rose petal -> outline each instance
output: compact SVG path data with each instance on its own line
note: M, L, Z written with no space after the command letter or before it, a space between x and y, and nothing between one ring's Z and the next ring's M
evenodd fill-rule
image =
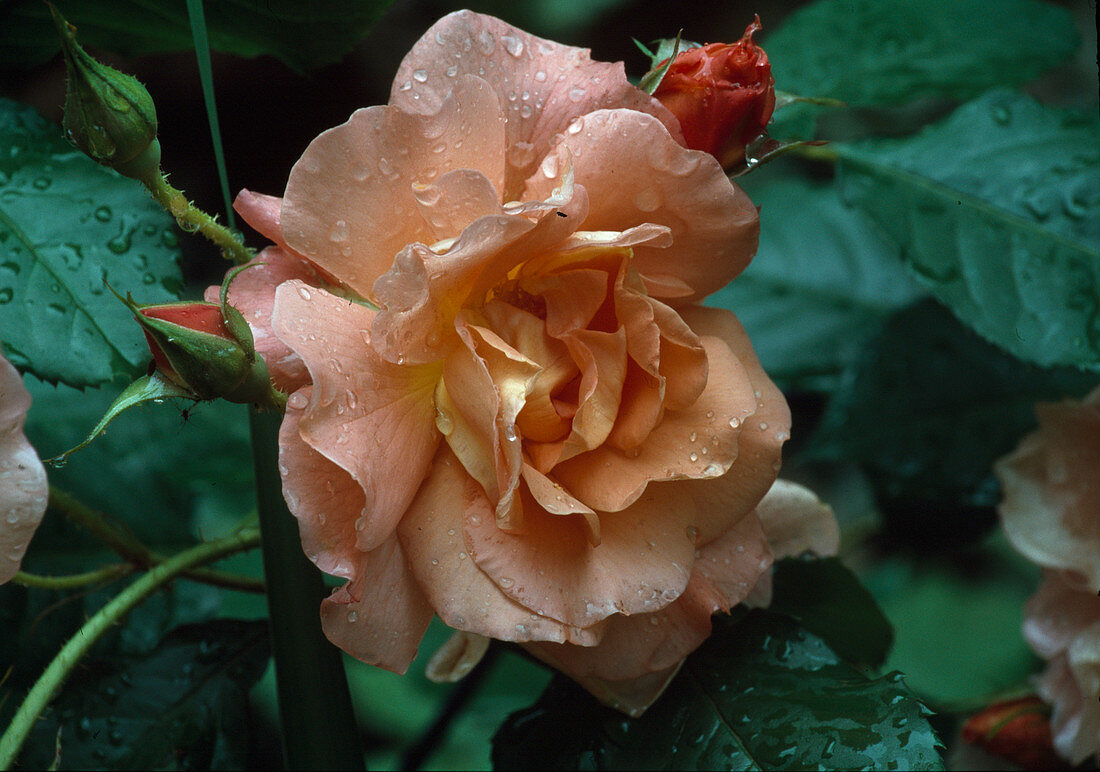
M392 536L374 549L362 554L355 570L355 579L337 590L321 603L321 620L323 631L330 641L361 661L403 674L415 656L420 641L433 615L433 610L413 578L396 536Z
M306 386L289 399L285 416L279 430L280 471L283 482L284 497L291 513L297 518L303 549L308 557L325 573L351 579L361 556L356 541L355 522L364 514L364 496L362 488L346 471L330 461L308 445L300 436L300 422L312 395L312 386Z
M455 237L475 220L483 216L505 214L497 191L490 180L480 172L467 169L457 169L443 175L433 184L413 184L413 195L420 213L431 229L436 241Z
M286 393L293 392L309 382L308 372L300 357L271 330L271 320L276 288L285 281L298 278L310 286L319 286L324 282L308 262L276 246L266 248L249 263L249 267L234 278L228 294L228 302L240 312L248 323L253 335L256 350L264 359L272 379L278 389ZM208 302L220 303L220 285L207 287L204 297ZM237 199L238 203L247 191L242 191Z
M503 175L504 126L496 95L479 79L467 76L456 79L453 93L430 115L411 114L390 105L360 109L345 123L316 137L291 171L281 214L281 226L287 244L344 282L363 297L371 297L375 280L390 268L396 254L409 243L435 240L431 227L418 213L412 184L429 182L452 169L470 169L481 173L499 190Z
M501 590L470 558L463 539L463 518L481 517L495 529L493 509L480 486L466 472L447 445L441 445L429 475L398 527L398 535L413 572L439 617L450 627L501 640L518 641L546 640L591 645L598 643L603 629L598 625L585 629L568 626L539 614L504 595Z
M490 640L486 637L462 631L455 631L451 636L433 655L426 666L425 674L428 679L436 683L457 682L463 678L478 665L488 649Z
M623 63L592 62L589 50L570 47L530 35L495 18L464 10L448 15L432 26L407 54L396 75L389 102L409 110L434 110L463 73L483 77L498 95L507 120L508 173L504 189L507 201L518 197L523 181L547 152L552 136L564 130L572 118L602 107L622 107L655 115L679 141L682 137L677 120L662 105L626 80Z
M786 480L777 479L755 509L762 523L771 549L777 559L801 555L807 551L820 557L833 556L838 553L840 544L839 526L831 508L806 487Z
M728 180L718 162L709 154L682 148L655 118L630 110L599 110L573 122L552 150L542 169L553 169L571 153L576 183L586 189L591 203L582 227L587 230L622 230L641 223L654 223L670 227L674 246L666 249L642 245L634 247L634 265L643 278L650 273L678 278L693 290L687 297L674 287L671 295L659 294L668 281L653 281L648 288L656 297L677 307L694 302L724 286L745 268L756 251L759 233L758 212L746 194ZM540 198L551 183L541 170L528 179L524 197Z
M1072 581L1071 575L1061 571L1044 570L1043 581L1035 595L1030 598L1025 607L1024 637L1040 656L1049 659L1067 650L1074 639L1080 637L1085 629L1100 621L1100 598L1086 588Z
M744 329L734 314L723 310L695 306L681 310L682 317L697 334L715 336L724 340L750 378L756 399L756 408L750 421L745 421L737 441L737 457L725 476L732 484L725 489L723 506L739 512L753 509L772 486L781 466L782 446L790 436L791 419L789 407L783 395L763 370ZM710 538L705 532L700 538Z
M581 373L578 394L577 411L573 417L570 435L566 438L561 455L564 460L601 446L610 434L614 426L626 373L626 333L622 327L612 333L589 329L572 332L561 337Z
M612 681L590 676L569 676L606 706L613 708L633 717L640 717L666 689L683 665L681 661L670 668L636 678L619 681ZM523 646L534 656L556 669L567 672L564 666L552 658L552 653L542 648L536 650L529 644Z
M529 391L516 423L525 441L545 442L559 440L568 434L571 421L557 412L553 399L565 385L578 376L579 372L564 343L547 335L545 321L531 313L494 298L481 309L494 331L507 343L539 366L541 370Z
M702 548L683 595L662 610L630 616L616 615L607 620L605 633L599 645L587 648L553 643L527 643L524 648L549 661L575 680L592 677L612 681L625 681L676 667L711 634L711 615L719 611L727 612L747 595L757 580L771 565L772 557L759 520L751 515L742 519L724 534Z
M397 366L379 358L370 344L368 332L374 311L294 280L281 285L276 292L273 327L277 335L301 356L309 369L313 385L312 400L300 423L300 433L305 442L351 475L363 489L365 500L361 522L357 525L360 550L369 550L380 545L390 536L428 470L440 437L435 425L434 390L440 376L440 366Z
M512 270L533 255L557 246L573 232L588 210L587 196L583 188L573 186L571 167L563 176L560 186L546 200L547 207L540 206L528 213L522 208L509 211L506 216L484 216L470 224L452 245L444 242L433 250L418 244L410 245L397 256L391 269L376 282L374 290L383 309L376 318L373 330L376 350L390 361L429 362L442 358L455 343L454 319L460 309L468 304L472 297L477 305L504 281Z
M468 510L463 524L466 545L472 558L507 596L540 614L577 627L588 627L616 613L628 614L651 613L665 607L679 596L687 585L695 550L696 521L709 515L694 508L692 500L683 500L672 486L652 485L632 506L610 515L600 514L600 546L592 547L582 518L554 515L543 510L524 487L520 488L524 509L525 535L507 534L475 510Z
M255 193L243 188L238 194L233 203L233 209L254 229L262 235L285 249L286 245L283 237L280 219L280 213L283 202L282 198L264 194Z
M495 508L499 526L517 530L522 524L509 521L509 513L517 517L520 513L512 508L512 499L520 474L522 449L515 423L526 396L539 372L539 366L515 350L489 329L466 323L460 316L459 333L464 345L455 349L444 363L442 380L436 390L437 424L451 448L467 470L482 486Z
M4 358L0 355L0 584L7 582L18 572L23 555L47 508L48 485L45 469L23 432L24 421L31 404L30 394L23 385L19 372Z
M1100 508L1100 480L1094 470L1100 469L1100 392L1099 388L1081 403L1041 404L1036 407L1041 429L1023 440L1017 450L996 463L995 468L1004 488L1004 498L999 510L1006 533L1015 547L1025 555L1043 566L1079 571L1094 590L1100 590L1100 519L1094 515Z
M705 391L691 407L680 411L667 411L659 425L652 431L644 444L628 453L606 445L559 463L551 475L582 501L597 511L614 512L628 506L639 497L651 481L690 478L714 478L723 475L741 454L741 438L748 430L747 419L757 407L749 374L724 341L706 336L701 341L707 352L710 374ZM751 510L756 500L738 509L742 513Z

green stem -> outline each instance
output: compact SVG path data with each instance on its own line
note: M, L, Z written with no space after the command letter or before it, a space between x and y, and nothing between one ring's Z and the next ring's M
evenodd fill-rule
M217 541L198 545L173 557L161 565L155 567L124 590L87 621L65 645L31 689L0 740L0 770L10 769L18 753L38 718L83 656L107 629L116 624L137 605L159 588L189 569L258 546L260 534L254 529L248 529Z
M145 569L165 562L169 558L159 553L151 550L120 526L112 522L108 516L88 506L72 495L53 486L49 488L49 507L61 512L71 521L82 527L120 556L139 568ZM200 568L184 572L188 579L229 589L259 593L265 592L264 581L212 569Z
M134 572L133 565L110 565L99 569L79 574L55 577L30 574L20 571L12 578L12 582L19 585L50 590L63 590L76 589L91 585L101 584Z
M51 485L49 489L48 507L63 513L70 521L82 527L124 559L142 568L148 567L154 563L150 550L134 537L112 522L106 515L91 508L72 495Z
M281 414L251 410L250 414L258 506L263 537L263 557L272 630L272 644L285 758L288 770L364 769L363 754L340 651L325 638L320 625L319 610L321 601L327 594L320 572L303 554L296 520L287 509L278 472L278 436Z
M166 176L162 174L155 176L152 184L146 183L151 194L158 203L174 216L181 228L188 232L199 232L222 250L223 256L239 265L248 261L255 255L243 243L238 235L225 226L217 222L215 218L193 205L183 193L168 184Z

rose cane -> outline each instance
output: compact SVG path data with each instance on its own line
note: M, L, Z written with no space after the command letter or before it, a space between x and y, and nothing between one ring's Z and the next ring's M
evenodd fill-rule
M763 132L772 115L775 105L774 80L766 53L751 38L761 27L758 16L737 43L714 43L684 51L677 55L653 95L678 118L688 148L711 152L726 169L742 160L745 154L745 147Z

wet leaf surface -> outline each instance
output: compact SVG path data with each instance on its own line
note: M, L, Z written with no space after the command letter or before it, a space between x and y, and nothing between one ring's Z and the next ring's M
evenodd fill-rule
M927 720L927 711L905 687L899 674L871 680L843 661L821 640L784 615L756 610L737 622L717 617L713 636L687 662L661 699L637 720L599 705L573 682L558 676L535 705L512 715L494 738L493 762L496 769L560 768L565 769L883 769L887 768L942 769L936 737Z
M854 360L867 337L875 332L887 316L921 294L919 286L906 274L897 247L884 237L866 214L842 206L831 179L811 179L797 163L784 159L737 180L761 208L761 235L758 253L744 273L705 302L734 312L745 326L767 373L786 387L833 389L842 370Z
M244 768L248 736L239 730L246 720L249 690L264 672L270 655L266 622L216 621L176 628L147 656L89 661L64 688L45 719L37 723L21 761L23 768L46 768L52 759L53 741L60 729L60 769L211 769Z
M141 333L127 308L107 291L106 282L120 293L132 292L142 303L177 300L181 286L178 239L174 223L138 183L92 161L69 145L59 131L30 108L0 98L0 146L6 149L0 160L0 337L5 355L18 367L50 382L63 382L78 387L95 386L118 376L135 377L151 357Z
M1095 115L1048 108L1019 93L997 90L963 106L945 120L905 140L883 140L836 146L840 153L839 184L844 200L868 213L897 244L913 273L967 325L1019 358L1044 366L1065 365L1100 369L1100 175L1100 119Z
M837 98L853 106L898 104L929 96L967 100L994 86L1022 84L1070 58L1080 43L1069 11L1039 0L850 0L845 2L818 0L799 9L774 31L764 36L763 46L768 53L778 88L807 96Z

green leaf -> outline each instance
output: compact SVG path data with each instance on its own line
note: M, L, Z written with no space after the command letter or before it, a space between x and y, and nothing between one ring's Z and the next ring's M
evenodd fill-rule
M535 705L512 715L494 738L493 762L496 769L558 768L563 769L882 769L887 768L942 769L935 735L926 718L927 711L903 685L899 674L872 680L837 658L824 642L784 616L756 610L736 623L717 617L713 636L687 661L664 695L640 719L630 719L597 703L572 682L559 675Z
M194 543L200 529L208 539L224 533L255 506L246 407L219 401L193 404L173 401L163 405L145 404L120 415L95 442L49 473L51 483L126 524L147 545L171 548ZM49 457L74 446L95 426L122 388L121 384L80 392L65 386L54 387L28 377L24 381L33 398L25 431L41 457ZM29 548L32 555L43 538L66 520L52 512L45 518ZM62 537L55 546L84 544L83 540Z
M229 0L204 5L212 49L248 57L270 54L296 70L303 71L338 61L352 49L391 4L393 0L328 0L324 3L302 3L295 0ZM55 4L79 30L81 42L129 56L190 50L192 40L185 0L164 0L153 4L139 0L60 0ZM13 0L0 9L0 66L25 67L45 62L58 51L56 35L43 4L37 0Z
M808 631L822 638L839 657L853 664L878 668L885 662L893 640L892 627L873 597L854 574L837 557L821 559L785 558L776 565L773 581L773 599L768 610L793 617Z
M865 211L896 241L909 267L958 317L988 339L1021 358L1046 366L1069 364L1100 369L1100 175L1100 120L1096 116L1044 107L1027 96L996 90L960 108L946 120L911 138L840 145L839 184L844 199Z
M784 159L739 180L761 210L761 236L759 252L745 272L705 302L735 312L744 324L767 373L786 387L833 389L842 370L854 360L867 336L876 331L886 315L912 301L920 292L900 263L897 248L884 238L866 216L839 204L832 181L812 179Z
M1018 361L977 337L934 301L926 300L894 315L877 338L867 344L860 359L834 397L813 442L815 454L857 460L869 476L889 531L907 544L939 550L978 536L995 523L993 508L1000 499L999 486L990 469L994 460L1012 450L1024 434L1035 427L1034 402L1086 394L1096 384L1096 377L1070 368L1044 370Z
M764 42L778 87L786 91L840 99L852 105L895 105L926 96L943 96L962 101L976 96L992 86L1022 84L1070 58L1079 43L1070 11L1048 3L1028 0L818 0L794 12Z
M248 741L246 729L249 690L264 672L270 655L266 623L219 620L175 629L147 656L85 663L54 703L48 718L37 724L21 762L24 768L45 768L52 759L40 756L43 750L52 750L51 742L60 728L61 766L68 769L211 769L244 768Z
M0 338L6 355L16 366L50 382L61 382L80 387L102 384L118 376L135 377L151 356L130 311L106 291L106 281L121 292L129 291L146 303L176 300L180 287L178 240L172 219L152 201L141 185L95 163L67 144L59 130L29 108L0 98L0 146L6 149L0 160Z
M190 392L164 379L158 372L151 375L143 376L124 389L108 408L107 412L84 440L74 447L48 461L55 464L64 464L69 455L85 447L104 431L109 423L125 410L150 401L163 402L166 397L191 398Z

